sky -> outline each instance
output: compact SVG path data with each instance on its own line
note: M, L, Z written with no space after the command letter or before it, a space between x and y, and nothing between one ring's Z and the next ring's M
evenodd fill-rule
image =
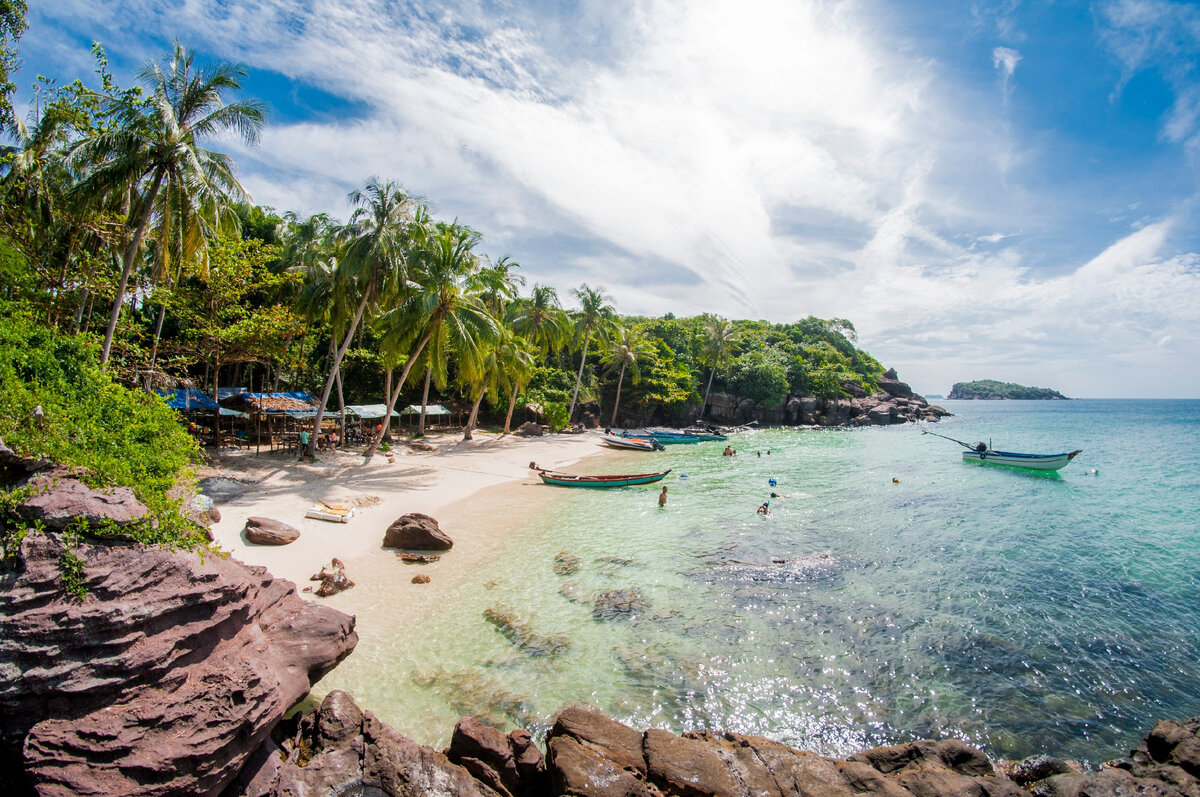
M398 180L441 216L481 230L487 255L516 259L527 282L553 285L567 306L580 283L605 289L623 314L700 314L786 322L812 315L850 319L864 348L922 393L945 394L956 380L994 379L1055 388L1073 397L1200 398L1200 4L1162 0L1023 1L577 0L379 2L372 0L57 0L31 4L16 83L27 88L39 73L60 80L94 81L90 42L101 41L122 86L178 40L205 60L237 61L249 70L243 93L266 101L271 117L257 149L232 140L211 143L236 157L241 180L259 205L348 218L347 193L374 176Z

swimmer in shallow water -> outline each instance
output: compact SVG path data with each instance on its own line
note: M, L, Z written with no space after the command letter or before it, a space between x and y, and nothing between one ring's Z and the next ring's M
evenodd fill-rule
M757 514L760 514L766 516L770 515L769 501L762 503L757 510Z

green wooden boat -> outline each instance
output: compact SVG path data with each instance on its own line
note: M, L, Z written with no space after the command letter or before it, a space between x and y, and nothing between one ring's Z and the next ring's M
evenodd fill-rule
M616 475L576 475L559 473L538 469L538 475L544 483L557 486L598 488L631 486L658 482L670 473L670 469L661 472L640 474Z

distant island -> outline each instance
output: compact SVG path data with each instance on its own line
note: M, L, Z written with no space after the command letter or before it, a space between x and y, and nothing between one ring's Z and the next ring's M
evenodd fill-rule
M1025 386L1013 383L1006 383L993 380L980 380L976 381L955 383L947 398L953 400L1068 400L1066 396L1055 390L1047 388Z

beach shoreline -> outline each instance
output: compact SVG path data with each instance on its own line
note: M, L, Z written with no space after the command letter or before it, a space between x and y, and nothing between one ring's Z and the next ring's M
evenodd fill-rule
M297 462L293 455L222 454L199 471L201 488L215 501L222 518L211 529L219 549L246 564L265 566L274 576L295 582L298 591L309 585L311 576L336 557L348 565L350 579L370 590L368 578L355 574L352 564L383 556L402 564L381 545L386 527L403 514L419 512L436 518L445 532L458 543L491 545L496 532L480 528L476 520L488 519L488 528L506 528L503 517L492 508L500 496L480 501L480 496L491 488L521 484L542 488L529 466L533 461L547 468L561 468L605 451L598 432L528 438L477 431L474 440L464 442L458 434L433 434L424 439L434 450L420 452L400 442L389 454L379 453L366 465L360 452L325 453L316 463ZM269 517L297 528L300 538L283 546L259 545L248 541L243 533L248 517ZM355 516L345 525L304 517L308 508L319 502L355 506ZM457 545L453 552L461 555L464 546Z

